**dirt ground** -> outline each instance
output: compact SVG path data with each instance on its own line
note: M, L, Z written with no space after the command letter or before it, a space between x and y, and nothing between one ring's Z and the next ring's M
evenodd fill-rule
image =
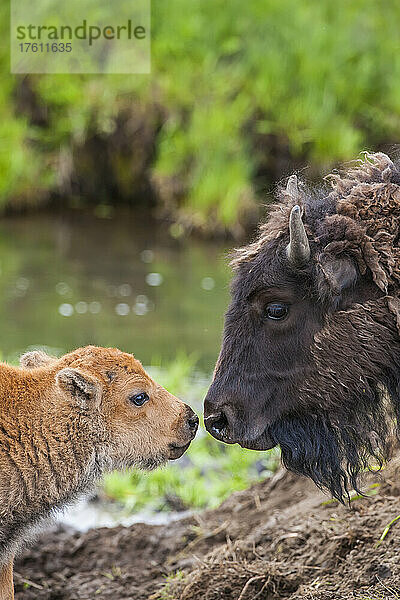
M15 564L16 600L73 600L77 599L150 600L270 600L284 598L291 600L335 600L348 599L371 600L400 599L400 520L392 524L383 540L378 542L388 524L400 513L400 462L394 461L380 477L367 483L373 497L352 500L351 508L340 506L319 492L311 482L281 471L273 478L244 491L233 494L220 508L164 526L135 525L131 527L93 530L83 535L60 531L44 534Z

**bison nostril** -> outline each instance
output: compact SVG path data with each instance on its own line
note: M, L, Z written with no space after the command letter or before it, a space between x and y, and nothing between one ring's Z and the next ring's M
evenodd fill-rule
M199 419L197 415L193 415L193 416L189 418L187 422L190 430L193 432L196 432L199 424Z
M212 415L206 419L207 423L206 426L209 432L213 435L220 436L223 430L227 427L228 423L227 419L224 413L220 413L216 415Z

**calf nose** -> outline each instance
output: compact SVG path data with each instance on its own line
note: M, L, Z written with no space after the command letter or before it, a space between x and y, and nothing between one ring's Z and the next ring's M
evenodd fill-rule
M194 437L195 437L199 424L199 419L197 415L190 409L189 408L188 415L186 421L190 434Z

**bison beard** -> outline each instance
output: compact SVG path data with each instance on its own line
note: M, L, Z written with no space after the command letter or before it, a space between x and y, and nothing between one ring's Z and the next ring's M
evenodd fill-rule
M281 448L282 462L286 468L298 474L310 477L319 488L329 490L331 494L341 502L350 498L349 493L351 489L361 493L358 482L360 473L370 468L372 458L381 467L390 450L390 427L388 423L381 393L376 390L376 394L363 399L362 406L357 406L361 413L353 416L354 422L340 420L335 424L322 414L311 417L307 415L286 417L278 421L272 428L272 434ZM348 413L344 418L349 419Z

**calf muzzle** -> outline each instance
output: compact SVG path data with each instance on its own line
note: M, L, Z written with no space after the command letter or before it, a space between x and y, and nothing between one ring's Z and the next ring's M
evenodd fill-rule
M184 441L177 443L173 443L169 444L169 460L175 460L181 457L188 448L191 442L196 435L198 429L199 421L198 417L191 408L187 406L186 411L184 422L181 431L184 437Z

